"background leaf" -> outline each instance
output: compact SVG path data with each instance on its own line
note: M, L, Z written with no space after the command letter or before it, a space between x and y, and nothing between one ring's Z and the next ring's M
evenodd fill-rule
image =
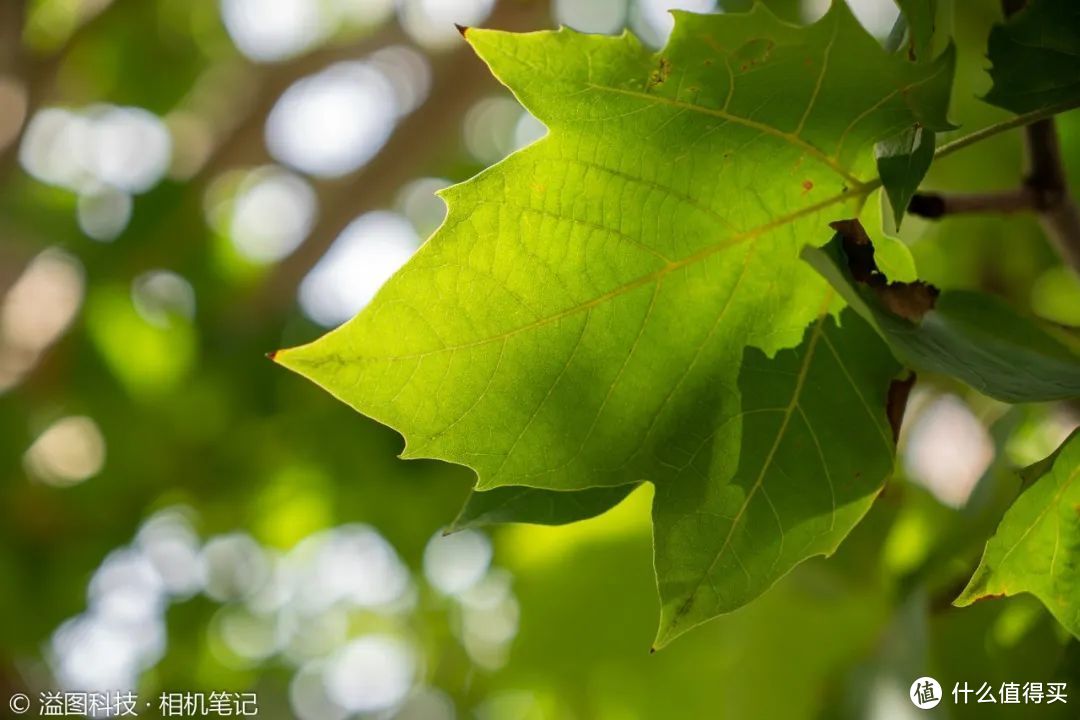
M1080 100L1080 5L1070 0L1031 0L1026 7L1003 24L995 26L990 33L988 48L993 86L984 99L989 103L1021 114L1063 104L1074 104Z
M906 23L908 39L906 50L910 59L927 60L931 53L936 27L938 8L938 0L896 0Z
M1004 516L995 535L990 539L978 568L955 604L963 606L988 597L1028 592L1038 597L1074 636L1080 637L1080 483L1075 482L1080 475L1080 431L1076 431L1066 441L1060 451L1039 466L1043 474L1024 490Z
M901 317L887 307L878 290L889 285L889 280L872 266L874 287L853 275L851 258L844 240L845 232L840 232L823 248L805 248L803 256L842 294L849 304L875 327L901 361L917 370L944 374L961 380L980 392L1006 402L1033 402L1080 397L1080 358L1028 319L1015 312L1003 301L990 295L966 291L946 291L925 301L933 305L920 319ZM860 253L867 252L873 264L873 245L864 245ZM904 290L903 283L893 283L893 289Z

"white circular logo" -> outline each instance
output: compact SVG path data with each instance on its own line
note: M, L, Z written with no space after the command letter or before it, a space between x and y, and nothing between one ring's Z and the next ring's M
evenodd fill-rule
M921 709L930 709L935 707L942 701L942 687L934 678L927 676L919 678L912 683L909 693L909 697L914 705Z

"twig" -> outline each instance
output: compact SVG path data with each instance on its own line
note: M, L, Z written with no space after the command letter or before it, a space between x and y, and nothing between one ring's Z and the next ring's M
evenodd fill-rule
M1007 120L992 124L942 145L935 152L935 159L940 159L972 145L1009 130L1029 125L1043 119L1050 118L1058 114L1080 107L1080 97L1064 102L1012 117Z
M1053 116L1078 105L1075 100L1020 115L1004 122L989 126L938 148L934 157L939 158L1009 129L1023 126L1027 161L1027 169L1021 187L1004 191L975 194L947 194L925 193L915 194L907 209L913 214L928 218L939 218L947 215L978 212L1008 213L1027 210L1035 212L1047 236L1063 260L1076 272L1080 274L1080 210L1070 195L1060 153L1060 147ZM1001 0L1004 17L1010 18L1026 7L1026 0Z
M0 5L0 81L17 82L24 93L28 93L25 75L26 58L21 38L21 32L25 19L25 3L21 0L13 0L7 4ZM10 164L15 155L22 130L29 115L28 108L22 108L23 116L15 121L18 125L10 136L5 139L0 136L0 176L2 176L2 168ZM9 114L16 111L7 109L2 112ZM10 116L7 121L12 122Z
M913 214L933 219L956 214L987 212L1009 213L1021 211L1032 211L1036 214L1046 234L1063 260L1080 274L1080 211L1069 193L1055 125L1053 118L1041 118L1025 126L1024 138L1027 155L1027 170L1022 184L1019 188L989 193L963 194L919 193L912 198L908 210Z
M930 219L936 219L948 215L971 213L1011 213L1035 209L1035 197L1026 187L1004 191L980 193L919 193L912 197L908 207L908 213Z

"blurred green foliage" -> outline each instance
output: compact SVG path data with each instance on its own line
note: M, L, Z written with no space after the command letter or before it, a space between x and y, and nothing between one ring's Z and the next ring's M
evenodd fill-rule
M508 571L520 618L504 659L479 663L462 638L463 605L423 580L425 546L453 518L473 481L462 467L397 459L401 438L263 359L263 352L313 339L322 331L296 303L297 286L347 221L367 210L393 207L400 184L425 176L462 180L482 167L463 142L466 111L483 97L505 94L461 45L430 52L432 84L427 105L399 123L397 133L368 165L337 179L312 179L321 212L306 242L278 263L259 264L237 253L227 228L213 227L205 207L215 180L228 171L271 164L262 137L264 118L284 88L331 62L364 56L383 45L412 42L392 15L372 25L343 23L312 47L275 62L255 63L238 52L211 0L5 1L0 17L0 80L15 79L29 113L48 107L80 108L99 103L143 108L165 118L173 140L172 170L161 182L134 197L130 220L110 243L91 240L77 224L78 193L36 180L19 165L20 138L0 139L0 292L8 293L36 255L57 247L74 260L86 294L69 328L0 394L0 695L58 687L52 635L64 621L88 610L88 582L111 551L129 545L147 519L168 508L184 508L201 540L243 531L271 552L285 553L316 532L359 521L378 530L414 574L415 598L405 611L349 610L346 638L377 631L406 637L419 650L418 685L440 689L463 718L895 718L915 677L933 674L949 691L953 682L1066 681L1080 693L1080 649L1029 596L950 607L978 559L981 544L1015 485L1012 469L1045 456L1075 419L1075 407L1037 406L1006 414L999 404L932 380L910 411L931 405L937 392L959 393L979 422L990 426L996 455L978 489L990 498L980 521L970 506L955 510L901 473L834 558L803 564L757 602L701 628L654 656L647 653L658 611L650 555L645 487L608 515L565 528L505 527L492 531L495 567ZM933 225L909 216L901 231L922 276L942 287L987 290L1058 325L1080 324L1080 284L1061 267L1033 218L963 216ZM166 607L166 651L139 679L139 692L233 689L258 692L262 717L291 718L297 664L280 654L243 660L222 637L222 618L245 604L199 594ZM999 13L996 1L954 2L959 65L951 120L969 129L1005 116L976 98L988 89L984 41ZM59 418L91 417L105 444L104 464L92 477L67 487L44 481L28 451ZM974 190L1011 187L1023 171L1019 137L1013 132L941 161L930 170L929 188ZM193 290L194 310L165 292L155 312L135 307L132 284L157 269L179 274ZM548 4L501 1L489 22L521 29L552 24ZM1058 119L1073 188L1080 187L1080 112ZM1010 716L1009 708L971 704L949 708L953 718ZM1030 717L1071 717L1079 696L1066 705L1044 706ZM772 2L783 17L799 20L799 2Z

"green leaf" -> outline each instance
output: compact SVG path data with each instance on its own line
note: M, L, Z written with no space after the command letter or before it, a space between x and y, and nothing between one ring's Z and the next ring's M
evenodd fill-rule
M1074 635L1080 638L1080 483L1076 482L1080 474L1080 431L1074 431L1057 453L1036 465L1041 474L1024 490L1004 516L994 536L989 540L978 568L955 604L963 607L986 597L1031 593L1041 600L1062 625Z
M935 133L920 126L914 126L885 141L878 143L875 149L878 171L893 210L895 225L899 228L909 203L929 169L934 157L935 141Z
M522 34L470 29L465 36L498 77L550 131L545 138L444 194L450 210L446 222L356 318L313 344L278 353L277 361L313 380L358 410L400 431L406 438L404 457L435 457L474 468L480 490L515 484L561 491L651 481L682 494L658 493L657 516L673 518L668 500L713 502L717 493L731 492L737 454L710 464L717 454L738 452L742 423L739 371L747 346L769 355L799 343L807 326L829 302L827 285L798 258L799 248L840 213L852 213L876 187L869 148L917 121L928 127L945 127L944 109L934 100L951 67L947 60L917 65L885 52L839 2L819 22L805 28L785 24L759 5L750 13L701 16L678 13L670 44L653 54L632 37L587 36L568 30ZM785 563L832 547L832 535L801 552L790 544L771 571L721 601L702 601L678 620L683 627L747 601L787 569ZM686 604L685 566L677 583L664 576L673 566L658 564L665 606ZM716 546L733 528L720 517L711 526L698 521L700 551ZM657 529L657 545L683 542L678 524ZM785 466L795 487L814 467ZM753 530L765 545L779 532L773 523ZM706 565L698 571L713 584L720 577ZM709 461L706 478L687 469ZM714 571L733 572L726 559ZM737 568L730 581L744 583Z
M938 0L896 0L906 24L908 37L907 50L909 57L913 60L917 59L924 60L930 57L932 50L938 10Z
M870 196L859 216L859 223L879 234L875 246L875 259L880 269L894 280L912 281L918 278L914 258L909 247L895 234L895 223L885 223L885 211L888 204L883 189Z
M814 555L830 555L865 513L893 467L894 441L886 417L891 381L900 368L866 322L848 310L839 328L830 317L817 320L799 347L781 352L771 359L756 349L746 349L739 381L740 411L718 419L717 430L701 440L674 481L658 485L653 512L656 564L662 602L659 647L696 625L751 601L801 561Z
M986 102L1021 114L1061 105L1073 105L1080 100L1080 4L1072 0L1031 0L1026 7L1003 24L991 29L988 46L988 56L992 64L990 72L994 84L985 97Z
M481 492L475 491L471 492L463 508L448 530L453 532L470 527L476 527L501 523L523 523L547 525L562 525L597 516L604 513L617 505L639 485L629 484L624 486L590 488L574 491L556 491L525 487L510 486Z
M858 313L871 323L901 362L917 370L953 376L988 396L1010 403L1047 401L1080 397L1080 359L1030 320L1016 313L1005 302L991 295L964 291L938 292L936 288L917 281L912 283L892 282L878 270L871 241L856 221L835 222L838 232L824 248L806 248L802 256L829 281Z
M909 203L929 169L934 157L935 132L916 123L876 145L877 170L893 210L895 227L899 228ZM938 0L897 0L902 13L888 43L889 48L899 48L906 36L907 56L910 60L924 62L931 58L938 8ZM938 94L934 101L942 108L948 107L955 60L955 48L950 44L942 57L949 67L941 82L934 83Z

